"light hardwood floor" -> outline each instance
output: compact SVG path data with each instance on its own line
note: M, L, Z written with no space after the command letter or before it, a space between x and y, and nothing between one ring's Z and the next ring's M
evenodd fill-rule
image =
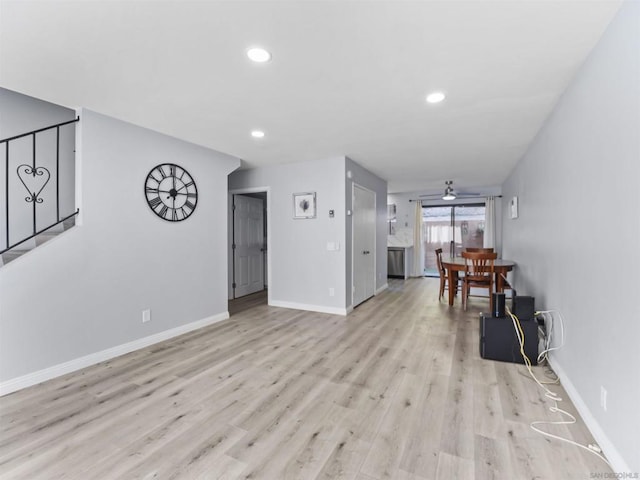
M522 366L480 359L478 349L478 311L489 307L487 299L471 298L468 311L438 302L438 279L391 280L389 289L362 305L347 317L297 311L259 305L234 315L229 320L10 395L0 398L0 478L5 479L289 479L417 480L432 479L588 479L592 472L612 472L602 461L576 447L540 436L529 428L529 421L559 418L548 411L549 403ZM594 442L580 419L577 425L556 427L553 431L583 443ZM564 398L563 407L575 413L563 389L552 387Z

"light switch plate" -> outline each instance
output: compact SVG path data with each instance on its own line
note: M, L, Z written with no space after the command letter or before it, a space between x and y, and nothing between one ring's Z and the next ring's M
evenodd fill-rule
M518 198L519 197L515 196L511 198L510 207L510 215L511 219L517 219L518 217Z
M338 242L327 242L327 251L339 251L340 249L340 243Z

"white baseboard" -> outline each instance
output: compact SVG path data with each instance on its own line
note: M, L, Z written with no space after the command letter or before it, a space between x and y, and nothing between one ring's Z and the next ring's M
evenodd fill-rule
M79 358L0 383L0 396L8 394L28 387L72 372L131 352L169 339L200 328L222 321L229 318L229 312L223 312L216 315L158 333L114 347L84 356Z
M595 440L612 466L614 472L631 472L630 468L594 417L579 393L561 366L555 360L551 355L548 362L560 380L563 387L566 391Z
M275 300L270 300L269 303L270 306L293 309L316 312L340 315L346 316L349 313L347 308L331 307L291 302L287 302Z

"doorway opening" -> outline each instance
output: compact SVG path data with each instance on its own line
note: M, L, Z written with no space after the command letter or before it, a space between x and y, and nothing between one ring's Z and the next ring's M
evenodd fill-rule
M269 195L268 189L249 189L230 192L229 227L229 313L233 314L259 305L268 304L269 268L268 241L269 235L268 207Z

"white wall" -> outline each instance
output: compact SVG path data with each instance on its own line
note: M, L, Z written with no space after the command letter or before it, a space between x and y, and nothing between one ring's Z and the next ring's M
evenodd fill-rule
M0 139L4 139L74 119L76 115L75 111L9 90L0 88ZM9 175L9 190L10 244L13 244L33 234L33 203L26 202L24 198L29 195L16 173L17 166L24 164L31 166L33 161L33 137L29 136L9 142L10 160L8 167ZM44 201L36 206L37 231L57 222L56 197L56 129L37 134L36 151L36 166L48 168L51 178L39 196ZM60 215L62 219L75 211L74 198L74 180L75 174L73 153L75 140L75 123L60 128L60 155L59 159L60 203ZM4 142L0 149L0 234L0 250L6 248L6 186L6 150ZM44 180L43 176L37 179Z
M229 191L261 187L269 187L268 213L269 223L269 237L268 256L270 260L269 303L273 305L337 313L346 313L346 286L344 273L345 257L345 160L343 156L330 159L271 166L234 172L229 178ZM316 192L317 208L317 219L293 219L293 193ZM328 242L339 242L341 248L337 251L327 251ZM335 218L329 218L329 210L335 210ZM334 296L330 296L329 288L334 288Z
M227 317L226 280L227 230L227 175L240 164L238 159L83 109L81 116L78 163L82 224L12 262L0 269L0 382L7 383L59 365L198 322ZM152 213L145 200L143 185L149 171L159 163L176 163L187 169L196 181L199 193L197 209L186 221L175 223L164 221ZM151 321L143 325L141 321L143 309L151 309Z
M328 159L273 166L234 172L229 178L229 191L269 188L268 215L270 223L268 254L271 264L269 286L269 304L342 314L347 313L352 305L352 242L351 217L346 215L346 211L352 209L352 185L356 183L375 192L378 212L376 231L376 291L386 287L387 262L386 257L386 205L387 183L345 156ZM302 220L293 219L293 193L316 192L318 212L316 219ZM327 243L337 243L341 246L338 251L327 251ZM329 210L334 210L334 218L329 218ZM351 172L352 178L347 180L347 171ZM332 297L329 292L330 288L335 291Z
M640 309L638 300L640 261L640 33L640 3L626 1L562 98L530 148L503 187L504 198L519 197L519 219L511 220L504 211L504 255L519 262L516 284L519 293L535 295L537 309L558 309L566 321L566 345L552 356L553 364L597 440L618 471L640 472L640 415L638 409L640 394ZM600 407L600 386L608 391L607 411Z

